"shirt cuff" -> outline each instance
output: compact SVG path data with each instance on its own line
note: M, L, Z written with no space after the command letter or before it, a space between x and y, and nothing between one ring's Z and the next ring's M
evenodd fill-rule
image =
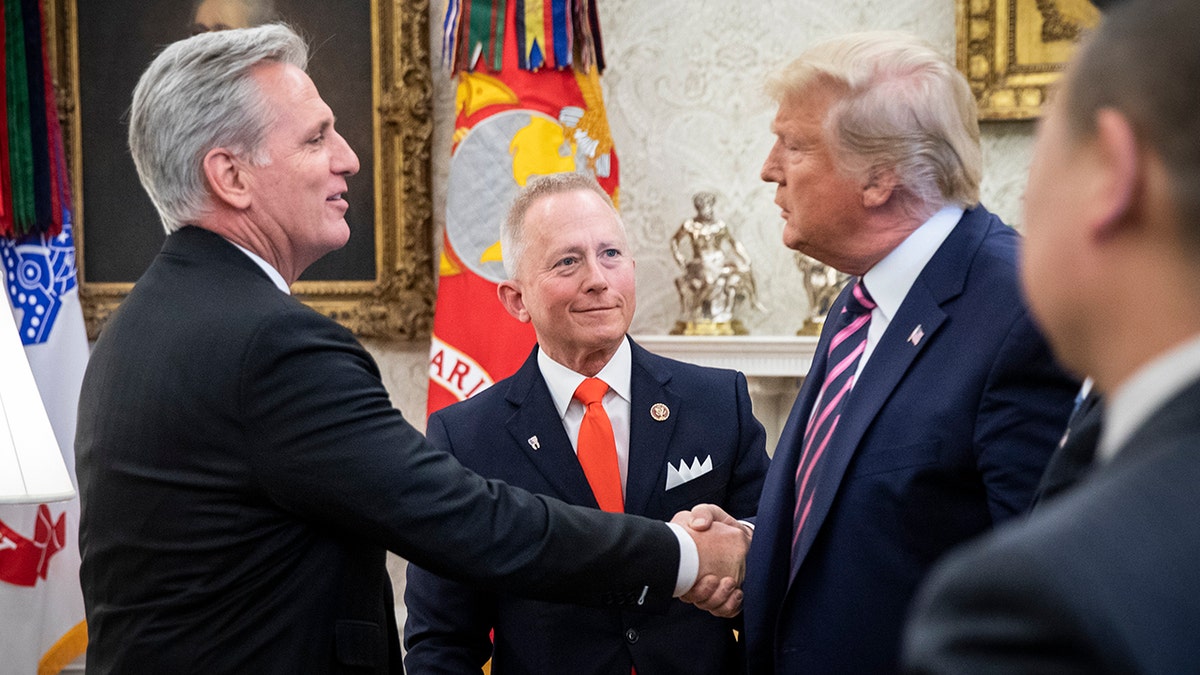
M667 523L678 539L680 550L680 561L676 584L673 597L680 597L689 591L695 583L699 572L699 559L698 550L695 542L682 526L674 523Z

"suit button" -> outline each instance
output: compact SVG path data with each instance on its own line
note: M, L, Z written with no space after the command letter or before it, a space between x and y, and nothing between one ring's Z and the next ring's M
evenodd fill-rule
M628 628L625 633L626 640L631 644L637 643L639 639L639 635L637 631L632 628Z

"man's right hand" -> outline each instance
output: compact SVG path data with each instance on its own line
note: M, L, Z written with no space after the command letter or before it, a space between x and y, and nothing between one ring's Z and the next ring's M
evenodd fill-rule
M689 512L680 512L671 520L686 529L697 545L700 565L696 583L681 599L721 617L733 617L740 612L742 600L741 584L745 574L745 560L753 531L730 516L717 506L699 505Z

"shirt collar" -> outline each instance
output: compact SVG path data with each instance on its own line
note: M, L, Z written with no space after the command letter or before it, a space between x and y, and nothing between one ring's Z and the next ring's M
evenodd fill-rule
M564 417L573 398L573 394L585 377L547 356L544 350L539 349L537 356L539 369L547 385L560 418ZM617 350L609 361L596 376L604 381L612 391L627 401L631 401L631 350L627 337L621 341Z
M885 318L890 322L922 270L963 216L964 211L960 206L950 205L942 208L915 230L902 242L864 275L863 282Z
M1197 335L1153 360L1139 369L1119 387L1115 389L1105 405L1103 424L1097 454L1098 461L1107 462L1116 456L1122 447L1156 410L1190 383L1200 378L1200 335Z
M283 292L290 295L290 289L279 272L261 257L248 249L233 242L229 242L253 261L264 271L275 285Z

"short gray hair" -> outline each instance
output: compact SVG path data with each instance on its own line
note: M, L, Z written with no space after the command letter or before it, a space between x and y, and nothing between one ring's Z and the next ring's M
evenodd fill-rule
M130 115L129 147L142 184L153 202L168 233L195 222L210 205L210 196L202 166L203 158L212 148L223 147L244 155L255 164L266 160L258 156L262 141L275 118L252 75L255 66L265 62L280 62L306 69L308 56L307 44L293 31L282 23L248 28L205 33L171 44L158 55L142 75L135 89Z
M893 169L902 188L927 208L938 208L950 202L966 208L977 205L982 165L976 102L965 77L942 55L930 45L907 33L879 31L846 35L813 46L769 80L766 90L778 103L798 97L813 85L829 87L837 98L826 121L826 130L833 142L841 169L851 175L868 175L876 169Z
M611 198L591 175L577 172L566 172L532 177L523 189L516 196L500 229L500 238L503 264L506 274L510 279L514 278L526 246L525 227L525 218L528 211L535 202L550 195L577 191L590 191L599 195L612 210L620 227L624 231L624 224Z

